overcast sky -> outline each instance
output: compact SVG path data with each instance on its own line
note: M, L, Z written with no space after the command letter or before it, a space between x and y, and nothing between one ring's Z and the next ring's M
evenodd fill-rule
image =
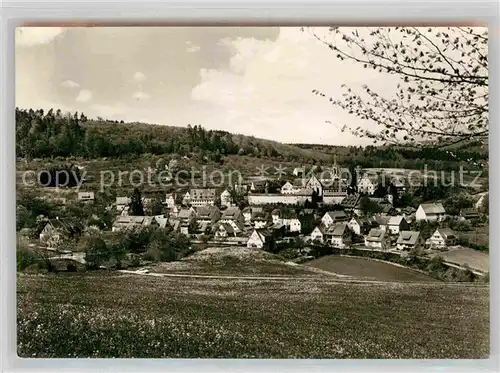
M67 28L45 27L18 29L16 33L16 105L22 108L59 108L63 110L83 112L89 116L179 126L202 124L205 128L218 129L286 142L299 142L337 144L366 144L370 142L339 131L343 124L358 126L358 121L310 92L316 88L335 96L342 93L341 84L359 85L367 83L376 88L387 86L387 77L348 62L339 62L332 51L298 28L229 28L171 28L123 27Z

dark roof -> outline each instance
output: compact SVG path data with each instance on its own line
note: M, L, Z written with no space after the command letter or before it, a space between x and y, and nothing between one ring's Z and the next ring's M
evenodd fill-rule
M342 223L340 224L336 224L332 227L329 229L329 233L333 236L342 236L344 235L347 228L347 224Z
M375 228L374 228L372 229L371 229L367 237L365 238L369 241L376 242L381 242L385 235L385 233L383 230Z
M218 209L216 206L201 206L196 209L198 219L209 219L213 218L216 213L217 213Z
M357 204L360 198L360 195L358 194L352 194L354 195L349 195L342 200L340 204L341 204L341 206L349 208L354 208Z
M422 204L420 205L426 214L445 214L446 212L442 204L440 203L430 203L426 204Z
M441 236L445 238L455 238L456 236L454 232L449 228L439 228L437 229Z
M401 231L398 238L397 243L398 244L404 244L415 245L417 242L420 235L420 232L416 231Z
M346 213L342 210L339 210L335 211L328 211L326 214L328 215L334 220L341 218L345 218L347 217Z
M222 217L222 219L231 219L236 217L239 212L240 214L240 209L237 207L229 207L223 212Z

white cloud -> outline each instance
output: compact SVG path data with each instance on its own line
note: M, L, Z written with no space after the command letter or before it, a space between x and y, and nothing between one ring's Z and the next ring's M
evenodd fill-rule
M362 85L369 81L375 86L387 86L387 77L379 75L354 64L340 62L332 51L306 33L297 28L281 28L279 37L276 41L248 38L224 39L219 42L232 50L229 70L201 69L200 74L201 82L191 90L192 100L208 102L212 107L213 115L206 119L207 125L215 127L224 127L225 130L270 138L279 138L287 142L303 142L306 138L311 141L336 144L361 143L347 133L341 133L340 128L345 124L357 125L350 116L341 110L333 108L326 100L312 94L314 88L339 97L343 92L340 88L343 83ZM331 120L333 125L325 122Z
M84 89L82 89L77 96L76 99L77 102L89 102L91 99L92 101L92 96L93 96L91 91Z
M71 80L66 80L61 83L61 85L62 87L67 88L79 88L80 86L79 84Z
M64 33L65 28L57 27L17 27L15 35L15 41L16 45L21 46L25 46L27 47L36 45L49 43L55 39L55 38Z
M133 94L133 98L139 101L145 101L150 99L151 97L150 95L146 93L141 91L138 91Z
M146 79L146 75L139 71L134 73L133 78L135 81L139 83L145 81Z

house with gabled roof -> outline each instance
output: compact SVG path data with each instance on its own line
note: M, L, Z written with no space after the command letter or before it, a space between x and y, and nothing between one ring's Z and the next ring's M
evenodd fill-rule
M448 228L438 228L433 234L426 242L426 245L432 248L444 248L455 245L457 237L455 233L452 229Z
M214 236L215 238L219 238L236 237L237 233L231 224L219 222L214 226Z
M292 182L288 181L286 181L281 187L280 192L281 190L281 194L296 194L300 192L301 188L296 187Z
M390 216L387 222L387 228L389 233L394 235L399 234L400 231L409 229L409 225L408 223L403 216L399 215L397 216Z
M221 206L226 207L231 207L232 205L232 197L230 192L228 192L230 191L226 189L221 193L220 198Z
M57 218L53 219L49 219L43 223L40 227L39 232L39 239L41 244L46 246L50 248L57 248L58 246L65 238L80 234L83 230L83 227L76 221L72 219L64 219Z
M410 206L405 206L407 207L402 208L400 212L402 216L406 219L407 222L412 222L415 218L416 209L414 207Z
M325 234L327 229L323 225L319 225L314 228L310 235L310 239L312 242L317 241L323 243L325 238Z
M441 203L426 203L420 205L417 210L415 215L416 217L416 221L441 222L444 221L446 217L446 211Z
M338 222L343 222L348 220L348 218L346 214L343 210L339 210L337 211L329 211L325 213L321 219L322 222L325 227L328 227Z
M423 247L424 243L424 240L421 235L420 232L416 231L401 230L397 241L396 246L398 250L417 250Z
M357 187L359 192L363 194L372 195L374 194L378 186L378 175L366 174L365 174L358 180Z
M247 242L247 248L252 248L263 249L268 243L267 241L269 240L270 236L268 232L264 230L260 230L254 229L251 234Z
M230 207L224 210L220 219L220 222L230 224L237 233L242 232L244 229L245 224L245 220L243 215L239 207Z
M182 205L186 206L190 204L191 198L191 196L189 191L187 191L184 195L182 199Z
M377 228L372 228L369 233L365 237L365 246L368 248L378 249L382 250L386 250L389 246L389 242L388 237L384 229Z
M203 206L199 206L196 210L196 216L197 220L200 225L200 230L203 232L212 227L221 217L221 213L217 206L211 205L205 205Z
M337 223L329 228L327 233L330 238L330 241L333 247L342 249L349 245L352 241L352 232L348 227L347 223Z
M363 235L367 233L368 233L370 226L370 222L365 218L364 218L354 215L347 223L352 232L353 232L357 235Z

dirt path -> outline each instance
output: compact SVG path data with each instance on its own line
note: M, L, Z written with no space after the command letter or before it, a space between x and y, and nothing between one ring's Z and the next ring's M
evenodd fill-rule
M489 287L489 285L465 283L428 282L407 282L368 280L360 280L353 277L337 275L340 278L336 279L321 277L287 276L239 276L217 275L176 274L168 273L155 273L126 270L120 270L117 272L130 275L147 276L173 278L211 279L228 280L261 281L319 281L327 284L344 283L348 282L358 284L391 285L396 285L437 286L450 286L454 287L458 286L465 287Z

